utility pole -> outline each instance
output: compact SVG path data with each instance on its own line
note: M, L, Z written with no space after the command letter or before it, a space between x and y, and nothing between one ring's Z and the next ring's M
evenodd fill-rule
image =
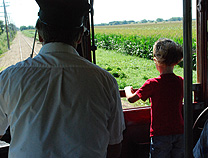
M7 20L8 22L7 17L7 15L6 8L4 0L3 0L4 14L5 20L5 24L7 37L7 43L9 51L10 49L10 45L9 40L8 29Z

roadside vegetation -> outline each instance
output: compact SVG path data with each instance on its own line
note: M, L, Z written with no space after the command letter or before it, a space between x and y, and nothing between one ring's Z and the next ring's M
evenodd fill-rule
M7 39L6 33L4 33L0 35L0 55L8 50Z
M7 39L6 29L4 24L3 21L0 20L0 56L1 58L1 54L2 54L8 50ZM12 24L9 24L8 27L8 31L9 29L8 33L9 39L10 45L11 43L15 37L17 30L16 26Z
M32 38L34 38L35 34L35 30L33 29L26 29L28 30L23 30L22 33L26 36ZM36 40L38 40L38 37L36 35Z

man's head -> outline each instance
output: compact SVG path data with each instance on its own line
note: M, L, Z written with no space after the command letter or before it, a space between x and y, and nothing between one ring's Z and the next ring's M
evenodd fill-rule
M73 42L77 41L79 37L83 32L83 20L84 16L88 14L90 7L90 6L87 1L88 0L36 0L40 8L39 12L38 14L39 18L36 25L38 32L42 39L45 43L54 42L62 42L70 44L73 44Z

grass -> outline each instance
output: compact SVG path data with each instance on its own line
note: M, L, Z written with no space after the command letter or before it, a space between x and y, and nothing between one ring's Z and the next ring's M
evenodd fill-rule
M4 32L4 33L0 35L0 58L4 56L3 52L4 54L7 50L8 52L7 37L6 32ZM11 31L9 35L9 39L10 45L11 47L13 39L15 38L16 32ZM3 67L0 67L0 71L1 71L6 68Z
M117 51L111 51L102 49L98 49L96 52L96 64L110 72L116 79L118 83L119 89L124 89L125 86L133 86L133 88L140 88L148 78L153 78L159 76L159 72L156 70L154 62L151 60L146 59L133 56L127 55L120 53L115 52ZM122 98L123 106L125 108L133 107L150 105L149 101L148 100L145 102L141 101L141 100L133 104L128 104L126 105L127 102L125 98ZM177 65L176 65L174 69L175 74L183 77L183 68L182 68ZM193 83L196 83L196 71L193 71Z
M0 36L0 55L7 51L8 49L7 41L7 37L6 32L3 32ZM10 31L9 34L9 39L10 44L11 46L12 42L16 35L16 31Z
M35 29L30 29L32 30L23 30L22 33L26 36L32 38L34 38L35 34ZM38 40L38 36L36 36L37 41Z
M141 87L148 78L153 78L158 76L159 72L156 70L154 62L151 60L146 59L133 56L127 55L121 53L117 53L114 51L104 50L99 48L96 52L96 58L97 62L96 64L105 69L109 71L117 80L120 89L122 89L126 86L132 85L133 87L137 88ZM174 69L174 72L176 75L183 76L183 70L180 66L176 65ZM196 83L196 71L193 71L193 83Z
M4 33L0 35L0 55L7 51L8 49L7 42L7 38L6 33Z

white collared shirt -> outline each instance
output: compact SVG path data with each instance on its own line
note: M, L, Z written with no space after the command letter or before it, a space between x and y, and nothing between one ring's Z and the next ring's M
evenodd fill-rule
M43 46L38 55L34 59L29 58L26 60L8 68L0 73L0 135L4 134L7 127L10 126L12 140L10 145L9 158L54 158L102 158L106 157L106 151L108 144L118 144L123 140L122 133L125 128L121 103L118 88L116 80L107 72L78 55L75 49L69 45L61 43L50 43Z

